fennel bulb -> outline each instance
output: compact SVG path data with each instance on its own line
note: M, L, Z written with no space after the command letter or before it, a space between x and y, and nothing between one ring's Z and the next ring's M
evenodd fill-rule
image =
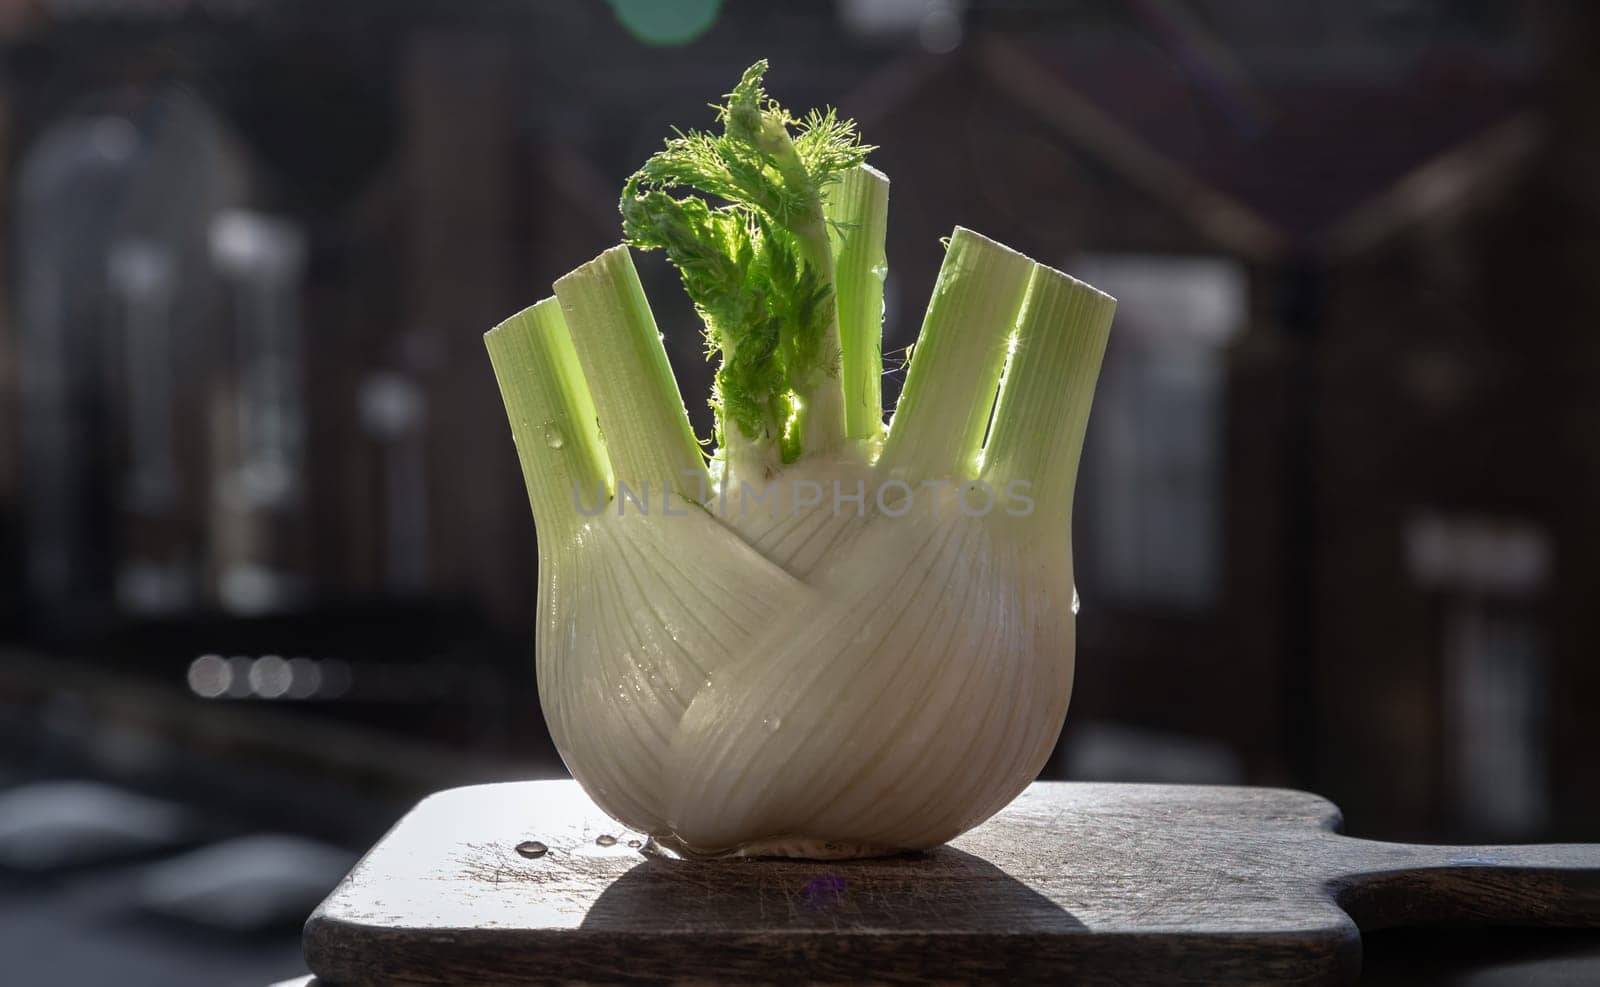
M1109 296L961 227L952 234L891 427L882 423L880 342L888 179L868 166L853 125L826 111L796 121L762 92L763 62L749 70L719 112L722 134L681 133L626 183L621 206L627 244L667 252L706 325L709 346L721 356L713 394L718 443L708 465L693 434L627 245L612 249L555 282L555 294L492 329L485 337L512 425L539 535L537 679L551 733L569 769L598 804L625 824L685 852L849 856L939 845L984 820L1017 795L1044 765L1062 725L1073 681L1075 605L1069 529L1074 481L1092 394L1115 303Z

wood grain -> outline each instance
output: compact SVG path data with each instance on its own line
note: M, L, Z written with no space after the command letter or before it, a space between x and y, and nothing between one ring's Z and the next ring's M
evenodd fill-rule
M673 861L642 854L571 782L531 782L455 789L425 799L371 851L306 924L306 959L321 984L595 982L848 982L1317 983L1349 981L1360 971L1360 928L1453 923L1600 927L1600 846L1425 847L1358 840L1338 835L1339 812L1319 796L1289 790L1190 786L1038 783L987 824L937 851L875 860L827 863L771 860ZM548 846L545 855L529 860L515 848L532 839Z

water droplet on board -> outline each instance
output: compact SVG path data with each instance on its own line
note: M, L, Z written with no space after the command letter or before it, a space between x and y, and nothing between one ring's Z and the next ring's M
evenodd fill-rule
M781 728L782 722L781 717L774 716L764 720L770 732L776 732Z
M616 837L609 834L602 834L595 839L597 845L604 847L614 846L618 841Z
M548 851L548 847L540 841L529 840L518 844L515 849L518 854L528 859L536 859L545 855Z

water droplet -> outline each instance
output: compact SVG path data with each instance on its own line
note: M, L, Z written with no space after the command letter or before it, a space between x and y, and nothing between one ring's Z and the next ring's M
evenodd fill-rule
M1078 592L1074 586L1071 608L1073 614L1075 615L1079 613L1080 607L1080 602Z
M604 847L614 846L618 841L616 837L609 834L602 834L595 839L597 845Z
M548 847L540 841L529 840L518 844L515 849L518 854L526 858L535 859L542 857L548 852Z
M626 842L628 847L637 849L642 847L642 842L637 839L632 839Z
M782 722L781 717L775 716L768 718L765 722L770 732L775 732L781 728Z
M564 446L564 437L560 430L551 424L547 424L544 429L544 435L546 443L549 448L558 450Z

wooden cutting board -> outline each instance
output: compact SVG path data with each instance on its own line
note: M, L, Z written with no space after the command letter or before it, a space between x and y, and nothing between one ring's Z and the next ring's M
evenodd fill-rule
M1345 982L1360 972L1361 930L1418 924L1600 926L1600 846L1432 847L1367 841L1338 836L1339 810L1319 796L1282 789L1038 782L1000 815L945 848L892 858L847 862L754 860L678 861L643 854L571 781L484 785L442 792L423 801L375 847L311 917L304 931L309 968L328 984L715 981L1187 983L1200 982Z

